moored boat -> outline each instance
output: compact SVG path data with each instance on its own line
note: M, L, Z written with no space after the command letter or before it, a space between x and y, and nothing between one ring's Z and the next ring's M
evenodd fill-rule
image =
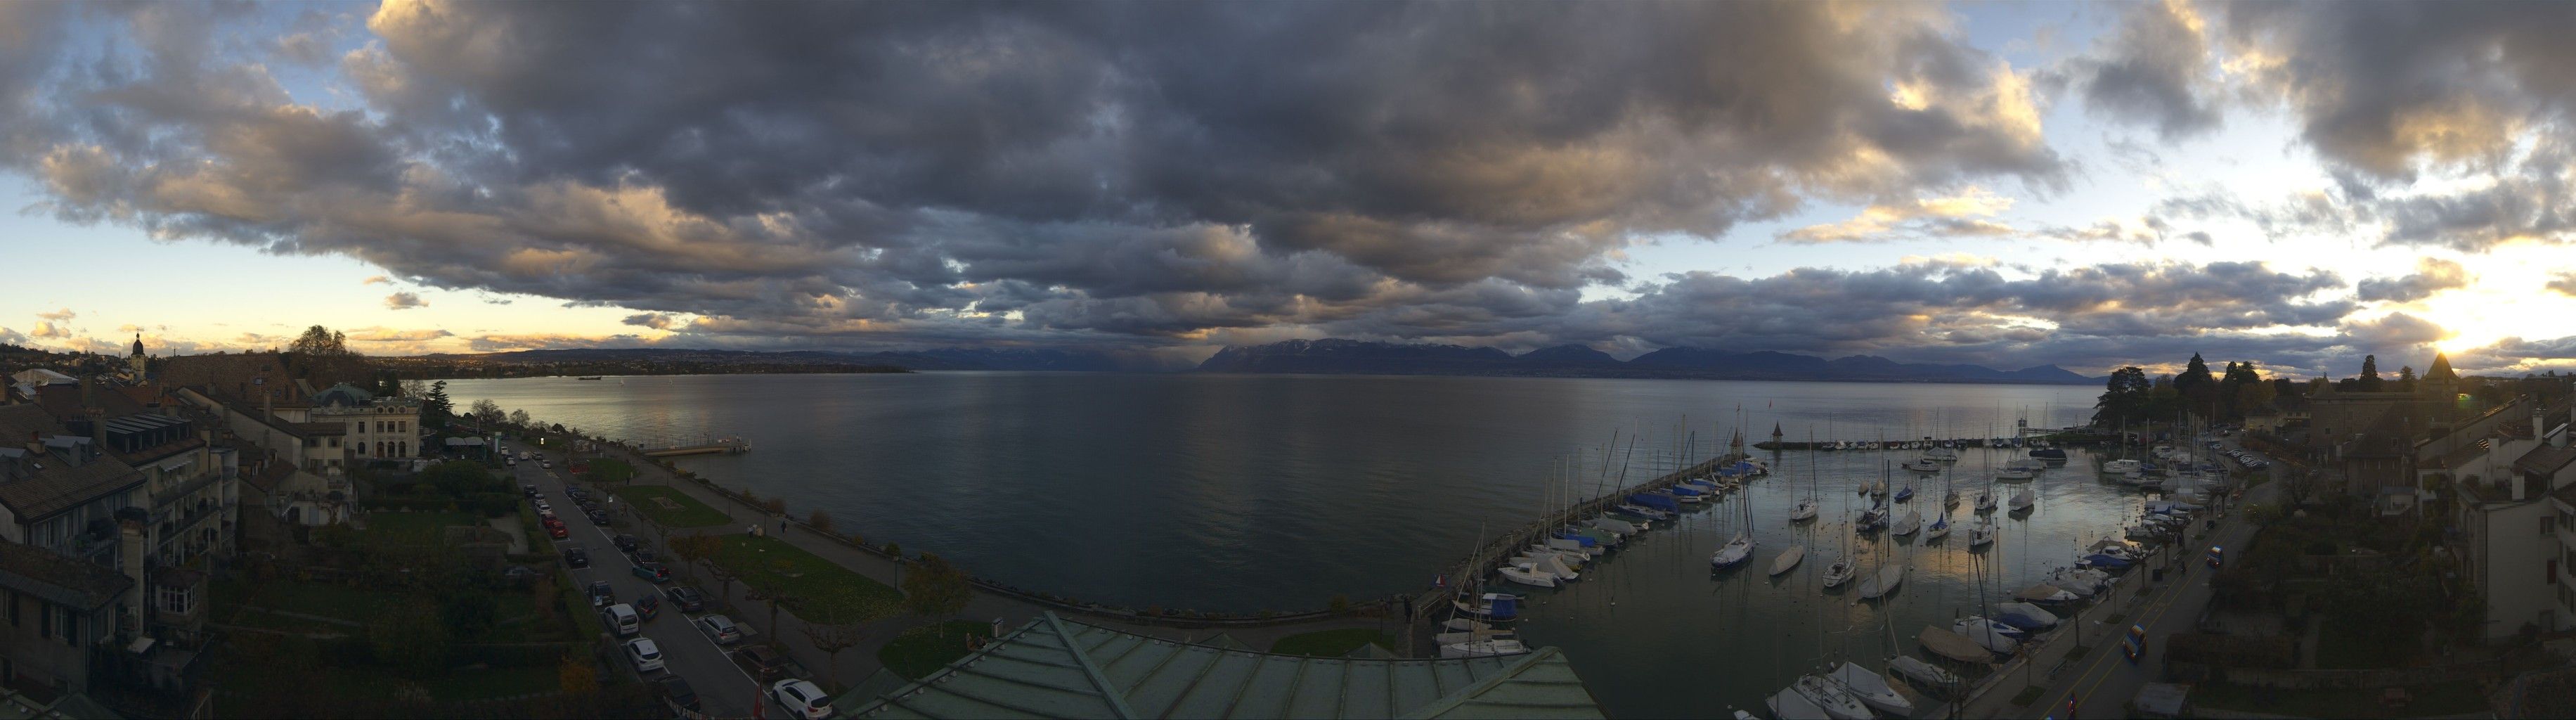
M1896 717L1910 717L1914 711L1913 705L1892 687L1883 676L1849 662L1843 662L1828 677L1837 683L1850 695L1872 709Z
M1780 555L1776 557L1774 563L1770 566L1768 574L1775 576L1786 572L1798 565L1805 555L1805 547L1800 545L1793 545Z
M1991 663L1993 658L1990 652L1973 640L1949 629L1927 626L1917 637L1924 647L1937 655L1961 662Z

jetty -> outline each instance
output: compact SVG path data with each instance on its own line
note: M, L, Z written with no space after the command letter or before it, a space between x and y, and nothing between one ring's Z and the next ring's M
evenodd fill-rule
M673 446L658 448L643 448L638 451L646 457L653 458L713 454L739 454L748 452L750 448L749 444L739 438L723 438L707 444Z
M1450 608L1449 600L1460 588L1477 585L1493 573L1522 547L1545 538L1551 530L1605 513L1634 494L1670 489L1685 479L1710 476L1751 457L1743 452L1729 452L1638 484L1614 489L1605 495L1574 503L1565 509L1542 516L1527 524L1509 530L1475 550L1445 575L1450 586L1425 590L1412 598L1409 620L1417 638L1416 657L1437 657L1438 648L1430 648L1426 654L1418 642L1427 642L1438 630L1430 630Z

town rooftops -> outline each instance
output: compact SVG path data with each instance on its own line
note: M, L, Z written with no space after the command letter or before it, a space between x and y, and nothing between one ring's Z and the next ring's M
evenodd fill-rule
M2518 473L2554 474L2572 463L2576 463L2576 446L2563 447L2550 445L2544 443L2514 461L2513 470Z
M1604 714L1562 654L1552 647L1519 656L1432 660L1381 660L1292 656L1180 643L1063 620L1050 612L936 673L873 698L844 696L835 705L850 709L848 717L925 718L1363 717L1382 718L1601 718Z
M111 568L19 543L0 541L0 586L39 597L47 601L93 611L111 603L133 586L133 580Z

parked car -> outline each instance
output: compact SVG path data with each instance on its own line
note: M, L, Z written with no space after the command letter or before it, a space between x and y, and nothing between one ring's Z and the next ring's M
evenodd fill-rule
M704 596L695 588L684 585L676 585L665 588L664 593L678 609L684 612L702 612L705 608Z
M603 509L599 503L583 500L577 504L585 513L590 513L597 512Z
M656 643L648 638L639 638L625 642L627 655L639 674L648 673L665 669L664 661Z
M514 565L503 571L502 575L504 579L514 583L525 583L532 582L543 573L524 565Z
M551 538L558 540L568 539L569 535L568 528L559 523L548 525L548 531Z
M591 600L593 608L607 605L613 602L613 588L608 581L602 580L590 583L587 587L586 592Z
M684 679L674 674L667 674L653 680L655 694L676 712L698 713L702 711L697 695Z
M594 525L601 526L606 526L610 524L611 520L606 512L599 510L591 510L588 514L588 518Z
M765 679L780 675L784 669L784 659L776 652L768 647L760 645L745 646L737 651L737 655L744 665L759 677Z
M695 624L715 642L720 645L738 641L743 637L740 628L724 615L707 615L697 619Z
M655 552L649 547L639 547L631 551L635 562L639 563L655 561L657 557Z
M639 597L635 602L631 603L643 620L649 621L657 617L660 599L658 595L648 593Z
M657 562L636 563L632 568L633 575L655 583L661 583L670 581L670 574L665 566Z
M633 637L641 632L641 618L630 605L618 603L609 605L602 609L600 614L603 625L619 637Z
M541 497L541 493L537 486L533 484L523 485L523 492L525 496L532 499Z
M612 537L612 544L622 551L631 552L640 546L640 539L630 534L620 534Z
M587 568L591 564L585 548L570 548L563 553L564 560L567 566L573 568Z
M552 508L550 503L543 499L537 499L534 503L535 508L541 512L550 512Z
M770 688L770 695L782 708L794 712L795 716L812 720L828 717L831 713L830 700L814 683L800 679L781 680Z

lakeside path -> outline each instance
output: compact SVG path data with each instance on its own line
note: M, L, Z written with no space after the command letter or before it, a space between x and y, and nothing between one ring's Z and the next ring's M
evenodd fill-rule
M667 550L666 536L700 533L719 536L744 533L757 522L768 535L900 591L901 565L886 557L854 548L839 538L826 537L796 522L780 534L778 516L675 474L628 448L611 446L603 456L628 462L638 473L628 484L670 487L729 516L731 521L719 526L665 530L645 521L621 500L618 512L631 521L629 531ZM1265 651L1281 637L1324 630L1380 627L1378 619L1365 617L1338 617L1270 626L1182 629L1163 626L1149 626L1058 610L1058 615L1084 623L1181 642L1203 640L1222 632L1252 648ZM781 645L818 680L833 667L804 634L805 623L790 611L779 612L779 628L765 627L770 617L768 603L753 598L745 584L737 581L723 604L733 607L735 620L746 622ZM905 630L931 623L931 619L905 614L863 623L865 641L841 653L828 690L837 693L858 683L880 670L879 650ZM1039 616L1044 607L977 587L966 609L952 619L984 622L999 618L1006 632ZM711 596L725 591L684 562L671 567ZM617 487L586 483L613 494Z
M2144 684L2160 680L2165 642L2174 633L2192 631L2212 596L2210 581L2215 573L2201 561L2208 546L2242 547L2255 529L2242 508L2273 501L2281 482L2269 482L2247 491L2245 500L2227 502L2217 528L2202 538L2163 548L2122 577L2111 592L2115 600L2092 603L2074 622L2080 641L2091 650L2071 664L2064 661L2078 643L2054 638L2031 656L2009 664L1969 701L1958 716L1970 718L2123 718L2131 716L2127 706ZM2131 664L2119 649L2120 637L2132 623L2145 626L2148 647L2137 663ZM2044 689L2028 707L2011 705L2012 698L2034 685ZM2151 567L2167 567L2167 578L2159 584L2147 581ZM2114 613L2124 616L2118 623L2103 622ZM2077 711L2065 712L2071 698Z

